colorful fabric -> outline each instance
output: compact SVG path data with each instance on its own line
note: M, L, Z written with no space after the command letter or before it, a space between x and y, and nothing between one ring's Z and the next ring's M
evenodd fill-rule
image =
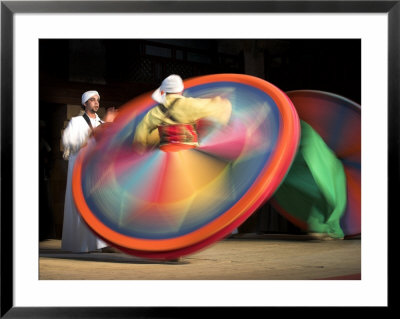
M158 126L158 130L160 137L160 146L171 143L187 144L194 145L198 145L198 139L197 132L193 124L175 124L171 125Z
M341 162L314 129L304 121L301 121L301 139L299 149L292 166L282 184L274 195L274 200L276 200L281 208L293 217L299 220L305 224L309 232L325 233L334 238L343 238L344 234L340 224L340 220L344 213L346 206L346 178L343 166Z
M149 93L129 102L119 110L119 114L106 134L92 147L86 147L85 153L81 153L74 170L74 196L83 217L90 227L105 240L114 246L128 253L149 258L175 258L193 253L225 237L242 223L263 203L270 198L285 176L296 153L300 135L300 126L296 111L287 96L273 85L261 79L245 75L224 74L201 77L185 82L185 94L196 98L190 98L167 95L168 99L178 99L171 112L174 118L185 123L196 123L200 144L197 148L174 152L164 151L160 148L148 149L142 152L132 145L135 132L143 132L145 143L149 134L148 125L164 121L173 124L153 101ZM196 122L195 118L203 114L207 116ZM214 96L223 96L224 98L209 98Z
M232 106L229 100L220 97L208 98L191 98L176 94L167 95L165 103L163 104L167 111L162 111L158 105L149 110L136 128L133 142L143 146L149 146L158 145L160 142L160 136L154 136L154 131L157 127L165 125L174 125L178 123L186 123L184 124L195 123L198 119L209 118L216 122L224 125L227 124L231 116Z
M346 176L347 198L347 206L341 221L341 227L347 237L357 236L361 234L361 105L342 96L328 92L312 90L294 90L286 93L294 105L300 118L311 126L319 135L340 160L343 165Z

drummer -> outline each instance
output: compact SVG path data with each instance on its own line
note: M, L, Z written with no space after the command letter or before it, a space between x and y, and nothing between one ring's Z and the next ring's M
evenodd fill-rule
M179 75L172 74L163 80L160 87L153 92L152 97L158 104L149 110L137 127L135 133L133 144L141 150L157 146L164 151L177 151L185 149L194 148L199 145L197 127L196 128L197 121L204 118L208 118L223 125L227 124L231 116L232 106L229 100L218 96L211 98L195 98L183 96L184 86L182 79Z

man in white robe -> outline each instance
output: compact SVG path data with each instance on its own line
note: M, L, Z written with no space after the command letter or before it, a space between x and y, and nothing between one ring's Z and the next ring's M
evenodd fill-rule
M85 111L83 115L72 117L69 123L63 133L62 140L64 147L64 158L68 160L68 172L65 199L62 238L62 242L61 249L74 252L87 252L99 250L108 246L92 232L81 217L75 205L72 192L72 175L75 161L80 150L89 140L92 130L104 123L97 114L100 98L98 91L87 91L82 96L81 103ZM105 120L110 123L115 115L113 110L107 113ZM87 121L90 121L92 129Z

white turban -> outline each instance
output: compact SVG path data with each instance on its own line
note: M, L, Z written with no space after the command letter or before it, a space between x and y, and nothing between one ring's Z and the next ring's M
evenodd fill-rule
M161 85L158 89L153 92L152 97L156 102L163 104L165 100L166 93L179 93L183 91L184 89L184 85L181 77L178 75L173 74L164 79Z
M81 103L83 106L85 102L89 100L89 99L95 95L98 95L100 97L99 93L96 91L88 91L84 93L83 94L81 99Z

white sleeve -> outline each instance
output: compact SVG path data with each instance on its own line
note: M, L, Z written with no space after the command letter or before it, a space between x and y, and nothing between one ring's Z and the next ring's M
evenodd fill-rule
M83 118L81 119L78 117L71 118L71 119L63 133L62 142L65 148L70 150L73 153L77 152L86 141L88 137L89 133L89 127Z

